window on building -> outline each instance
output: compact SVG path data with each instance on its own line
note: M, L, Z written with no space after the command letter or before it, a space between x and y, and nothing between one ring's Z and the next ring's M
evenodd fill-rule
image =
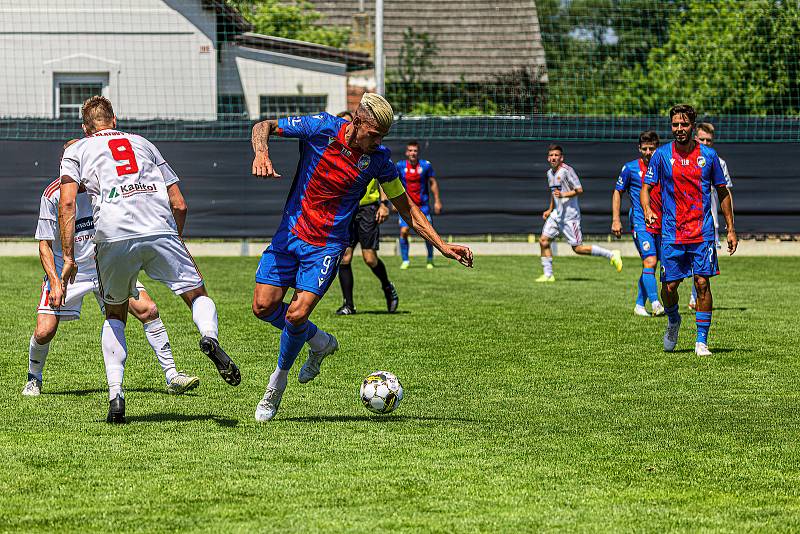
M260 95L260 114L262 119L273 119L293 115L301 115L317 113L327 110L327 95Z
M248 119L248 115L245 103L244 95L238 94L220 94L218 97L217 111L219 120L244 120Z
M90 97L97 95L104 95L107 91L109 77L101 75L62 75L56 74L54 78L55 102L56 117L64 119L80 119L80 112L83 102Z

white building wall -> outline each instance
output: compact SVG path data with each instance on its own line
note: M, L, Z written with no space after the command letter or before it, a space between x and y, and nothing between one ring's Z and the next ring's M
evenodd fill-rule
M260 115L260 95L327 95L327 110L320 110L335 114L347 108L347 87L346 66L343 64L241 47L223 47L220 87L220 93L244 93L248 114L251 119L258 119Z
M55 118L55 106L53 77L58 74L101 74L108 77L107 96L113 101L118 117L131 119L156 119L215 120L217 104L217 60L215 48L215 12L201 8L201 0L36 0L2 0L0 7L0 117Z

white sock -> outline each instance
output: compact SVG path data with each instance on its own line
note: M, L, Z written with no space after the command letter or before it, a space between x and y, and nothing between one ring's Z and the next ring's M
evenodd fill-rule
M550 256L541 256L541 261L544 275L549 277L553 275L553 258Z
M270 377L268 388L269 387L274 388L280 391L282 391L286 388L287 384L289 370L283 370L277 367Z
M609 250L592 244L591 249L591 256L601 256L610 259L614 254Z
M107 319L103 325L101 339L106 372L109 389L109 400L113 400L118 394L124 396L122 388L125 362L127 357L127 350L125 336L125 325L122 321L115 319Z
M152 349L165 375L167 383L171 382L172 378L178 374L176 369L166 328L159 317L154 320L143 324L143 328L145 333L146 338Z
M206 296L200 296L195 299L192 304L192 312L193 320L197 327L201 335L213 338L218 340L218 322L216 308L213 300Z
M325 348L330 340L330 335L321 329L318 329L315 335L311 338L307 340L311 350L317 352Z
M35 336L30 337L29 350L29 364L28 373L35 376L38 380L42 380L43 369L49 350L49 343L41 345L36 342Z

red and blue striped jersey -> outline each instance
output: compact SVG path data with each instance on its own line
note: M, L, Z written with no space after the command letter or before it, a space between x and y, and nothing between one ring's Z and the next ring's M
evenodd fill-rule
M315 115L283 118L278 121L278 136L300 139L300 159L298 165L275 239L286 236L289 231L305 242L317 246L332 244L347 246L350 241L349 231L350 223L371 180L376 178L382 185L398 178L396 167L392 161L390 150L382 145L373 153L365 153L356 148L349 147L345 138L346 120L325 113Z
M713 217L711 213L711 200L712 190L718 186L724 186L726 182L716 150L696 142L694 149L688 154L678 152L676 144L672 142L658 148L651 159L645 179L645 183L661 186L661 232L663 244L691 244L715 240Z
M411 165L410 161L402 160L397 162L397 169L401 180L408 196L418 206L429 207L429 178L435 177L434 171L431 163L426 160L419 160L416 166Z
M628 162L623 166L618 177L615 187L616 191L628 191L631 203L631 207L629 216L631 227L634 231L641 232L646 230L644 216L640 198L640 194L643 181L647 168L643 161L641 158Z

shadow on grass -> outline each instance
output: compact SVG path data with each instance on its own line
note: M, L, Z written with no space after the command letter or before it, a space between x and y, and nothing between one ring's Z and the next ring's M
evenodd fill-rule
M230 419L217 416L212 414L194 415L175 413L151 413L153 414L141 415L127 416L128 423L137 423L141 422L145 423L174 422L211 421L212 421L223 427L237 427L239 422L238 419Z
M69 390L57 391L45 391L44 395L61 395L84 396L101 393L108 393L107 389L96 388L96 389ZM125 388L125 392L150 393L162 393L166 395L166 390L152 387L146 388Z
M597 281L599 280L594 278L576 277L560 277L556 279L559 282L580 282Z
M360 311L356 314L371 315L401 315L410 314L413 312L406 310L401 310L391 313L385 310L370 310L368 311Z
M461 422L470 423L479 423L479 420L464 418L458 418L423 416L388 415L382 416L377 414L373 415L366 414L358 416L347 415L329 416L310 416L281 418L280 421L318 423L323 422L351 422L370 421L387 424L392 423L431 421Z
M747 353L753 352L753 349L735 348L717 348L712 346L710 349L712 352L712 356L718 354L723 354L736 352ZM673 353L677 353L682 354L689 353L694 354L694 348L685 348L687 349L674 350Z
M746 307L720 307L714 306L713 309L715 311L746 311L749 309Z

